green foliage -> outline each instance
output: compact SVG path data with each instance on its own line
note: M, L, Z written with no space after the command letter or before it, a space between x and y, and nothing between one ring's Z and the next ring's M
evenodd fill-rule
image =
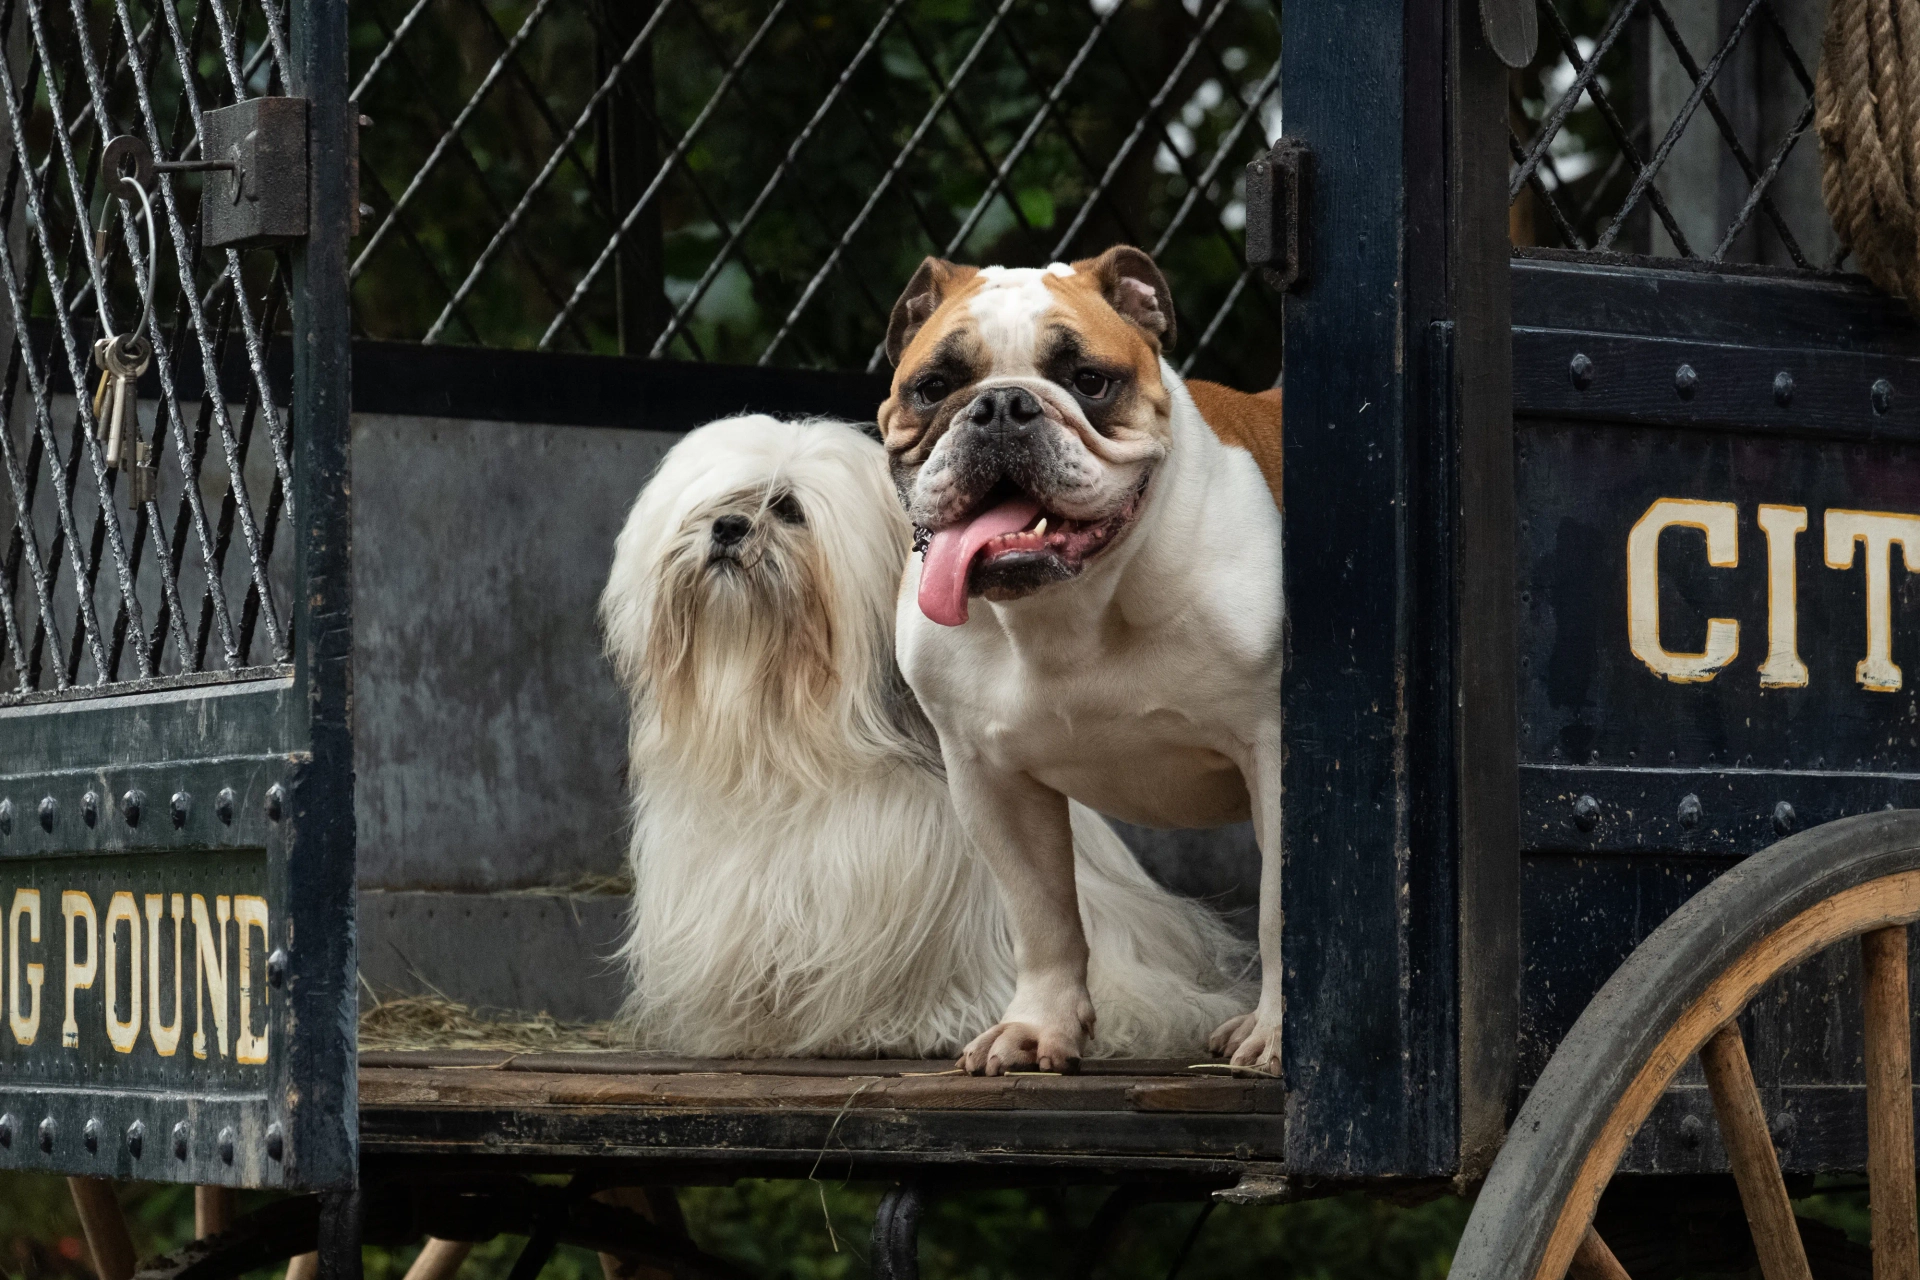
M1209 1215L1180 1274L1188 1280L1216 1280L1257 1274L1313 1280L1437 1280L1445 1275L1468 1209L1464 1201L1449 1196L1407 1209L1355 1195L1276 1207L1222 1206ZM864 1280L869 1274L869 1233L883 1188L873 1184L814 1181L744 1180L732 1186L687 1188L679 1194L689 1229L700 1246L770 1280ZM1093 1247L1085 1232L1107 1191L1090 1188L954 1191L937 1197L923 1222L921 1256L926 1280L990 1280L1072 1276ZM91 1271L62 1178L0 1173L0 1269L21 1280L87 1280ZM1159 1280L1167 1274L1203 1207L1199 1202L1142 1205L1107 1244L1095 1274L1103 1280ZM192 1236L192 1198L189 1188L130 1184L122 1192L142 1257L177 1247ZM504 1235L477 1247L461 1271L462 1280L506 1280L524 1240ZM541 1280L601 1280L596 1254L563 1247L551 1259ZM366 1249L366 1280L400 1280L418 1248ZM277 1280L280 1270L263 1270L248 1280ZM243 1209L269 1197L249 1193Z

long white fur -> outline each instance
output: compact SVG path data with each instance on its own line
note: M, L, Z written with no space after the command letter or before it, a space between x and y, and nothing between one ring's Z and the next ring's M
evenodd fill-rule
M700 1056L911 1056L952 1054L997 1017L1014 990L1015 952L1003 902L952 809L934 737L893 662L894 605L911 539L879 446L846 424L750 416L719 421L691 433L668 453L622 528L601 609L608 652L630 695L634 897L623 955L633 983L623 1016L646 1047ZM1248 952L1208 910L1156 886L1103 819L1076 805L1073 826L1080 908L1091 951L1088 982L1100 1016L1091 1056L1157 1056L1199 1052L1212 1028L1247 1005ZM724 513L755 519L740 571L708 566L712 522ZM784 492L800 501L806 524L780 522L768 508Z

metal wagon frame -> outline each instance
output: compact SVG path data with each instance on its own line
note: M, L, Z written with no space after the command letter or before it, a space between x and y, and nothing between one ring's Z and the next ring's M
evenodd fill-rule
M1185 1063L1098 1063L1076 1078L957 1079L923 1063L731 1063L610 1054L355 1053L357 737L376 719L353 603L355 576L382 553L358 521L403 507L410 491L349 465L355 414L437 440L435 421L679 431L739 407L866 417L885 386L874 373L710 370L671 361L414 346L353 336L351 243L363 212L405 236L410 188L367 209L343 0L259 6L260 35L192 32L72 1L62 23L105 20L109 73L189 42L168 105L115 99L92 49L49 90L13 84L7 198L31 205L5 252L10 520L5 626L16 689L0 705L0 908L47 956L32 989L45 1019L117 980L117 939L149 928L150 1002L161 1003L160 921L181 941L187 899L218 924L222 1002L248 1037L260 1012L264 1063L141 1049L135 956L132 1042L50 1056L0 1030L0 1167L309 1191L153 1267L209 1280L318 1247L323 1275L357 1275L359 1240L528 1234L520 1280L563 1239L705 1275L727 1271L674 1233L668 1209L591 1198L605 1189L838 1170L896 1181L876 1227L878 1268L909 1276L920 1205L938 1187L1051 1181L1120 1184L1108 1219L1154 1193L1276 1200L1353 1187L1416 1193L1491 1183L1467 1273L1556 1277L1598 1206L1635 1205L1654 1174L1724 1189L1717 1086L1682 1078L1620 1140L1620 1180L1567 1168L1615 1129L1560 1127L1558 1165L1508 1125L1622 1083L1569 1077L1569 1056L1639 1071L1646 1046L1592 1014L1553 1057L1589 997L1657 924L1709 882L1762 925L1920 867L1920 835L1903 815L1860 818L1913 803L1912 705L1854 680L1863 575L1815 576L1815 534L1788 545L1787 580L1810 585L1794 641L1808 676L1761 686L1752 662L1663 649L1659 620L1732 609L1750 637L1773 625L1751 604L1775 557L1708 553L1652 530L1653 649L1628 634L1629 531L1662 500L1727 507L1736 542L1771 538L1755 507L1848 509L1855 491L1898 498L1920 430L1920 328L1903 305L1792 250L1791 270L1720 262L1757 218L1787 230L1769 190L1813 106L1766 165L1734 145L1748 184L1711 260L1693 254L1652 178L1686 126L1647 152L1615 129L1626 195L1602 248L1666 235L1687 262L1590 250L1585 222L1541 176L1575 101L1516 135L1505 54L1530 63L1541 27L1598 104L1603 46L1582 47L1550 3L1370 0L1286 8L1278 76L1285 136L1248 171L1244 262L1209 336L1248 287L1281 298L1287 348L1285 770L1286 1032L1283 1080L1192 1074ZM1836 1021L1858 967L1795 968L1747 1011L1779 1179L1870 1166L1860 1037ZM160 403L138 451L109 458L83 339L126 326L128 286L155 273L123 178L144 176L165 230L173 322L135 399ZM1694 908L1620 971L1668 1000L1643 1016L1682 1019L1736 954L1673 941ZM1623 0L1600 29L1608 48L1633 19L1664 24L1694 85L1683 114L1726 115L1708 87L1767 0L1754 0L1710 57L1687 54L1662 0ZM48 0L0 6L6 66L49 72ZM107 136L86 113L138 119L160 171L118 168L90 195ZM1524 190L1573 248L1514 253L1510 205ZM37 260L57 301L51 322L17 280ZM1894 661L1916 604L1903 585L1888 598ZM232 135L193 91L226 75ZM30 974L14 953L0 967L9 1015ZM260 900L228 969L228 912ZM197 228L174 201L186 181L204 183ZM451 289L433 334L453 325L474 278ZM1654 951L1696 966L1658 981L1645 977ZM53 114L52 142L19 122L27 106ZM57 90L86 83L86 109L64 117ZM135 582L147 538L168 569ZM126 243L91 241L96 205ZM484 253L510 250L524 201ZM1575 1222L1549 1242L1516 1222ZM574 1173L567 1189L527 1183L530 1172ZM99 900L55 916L51 891ZM261 308L290 307L285 342ZM110 302L85 329L86 288ZM485 83L516 70L508 42ZM577 292L543 337L573 325ZM1855 932L1905 928L1897 911Z

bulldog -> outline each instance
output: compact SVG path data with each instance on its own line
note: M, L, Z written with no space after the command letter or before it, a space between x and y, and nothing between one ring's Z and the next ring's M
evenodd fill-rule
M978 268L927 259L892 311L885 349L897 371L878 417L896 486L917 534L897 606L897 650L902 671L937 729L955 805L1006 898L1017 957L1017 987L1000 1021L968 1044L960 1064L974 1074L1073 1069L1096 1025L1086 983L1087 949L1075 892L1069 798L1131 823L1202 828L1253 818L1262 855L1259 940L1264 973L1258 1005L1215 1030L1209 1046L1235 1063L1278 1075L1282 1007L1280 834L1281 404L1278 390L1252 395L1179 376L1163 354L1174 344L1174 310L1166 281L1147 253L1123 245L1092 259L1034 269Z

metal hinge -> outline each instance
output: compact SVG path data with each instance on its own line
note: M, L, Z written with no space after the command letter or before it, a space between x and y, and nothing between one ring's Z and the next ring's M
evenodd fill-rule
M1304 143L1284 137L1276 141L1268 153L1246 166L1246 199L1245 250L1248 267L1260 269L1266 282L1277 291L1288 292L1305 283L1303 213L1303 189L1310 170L1310 153Z

